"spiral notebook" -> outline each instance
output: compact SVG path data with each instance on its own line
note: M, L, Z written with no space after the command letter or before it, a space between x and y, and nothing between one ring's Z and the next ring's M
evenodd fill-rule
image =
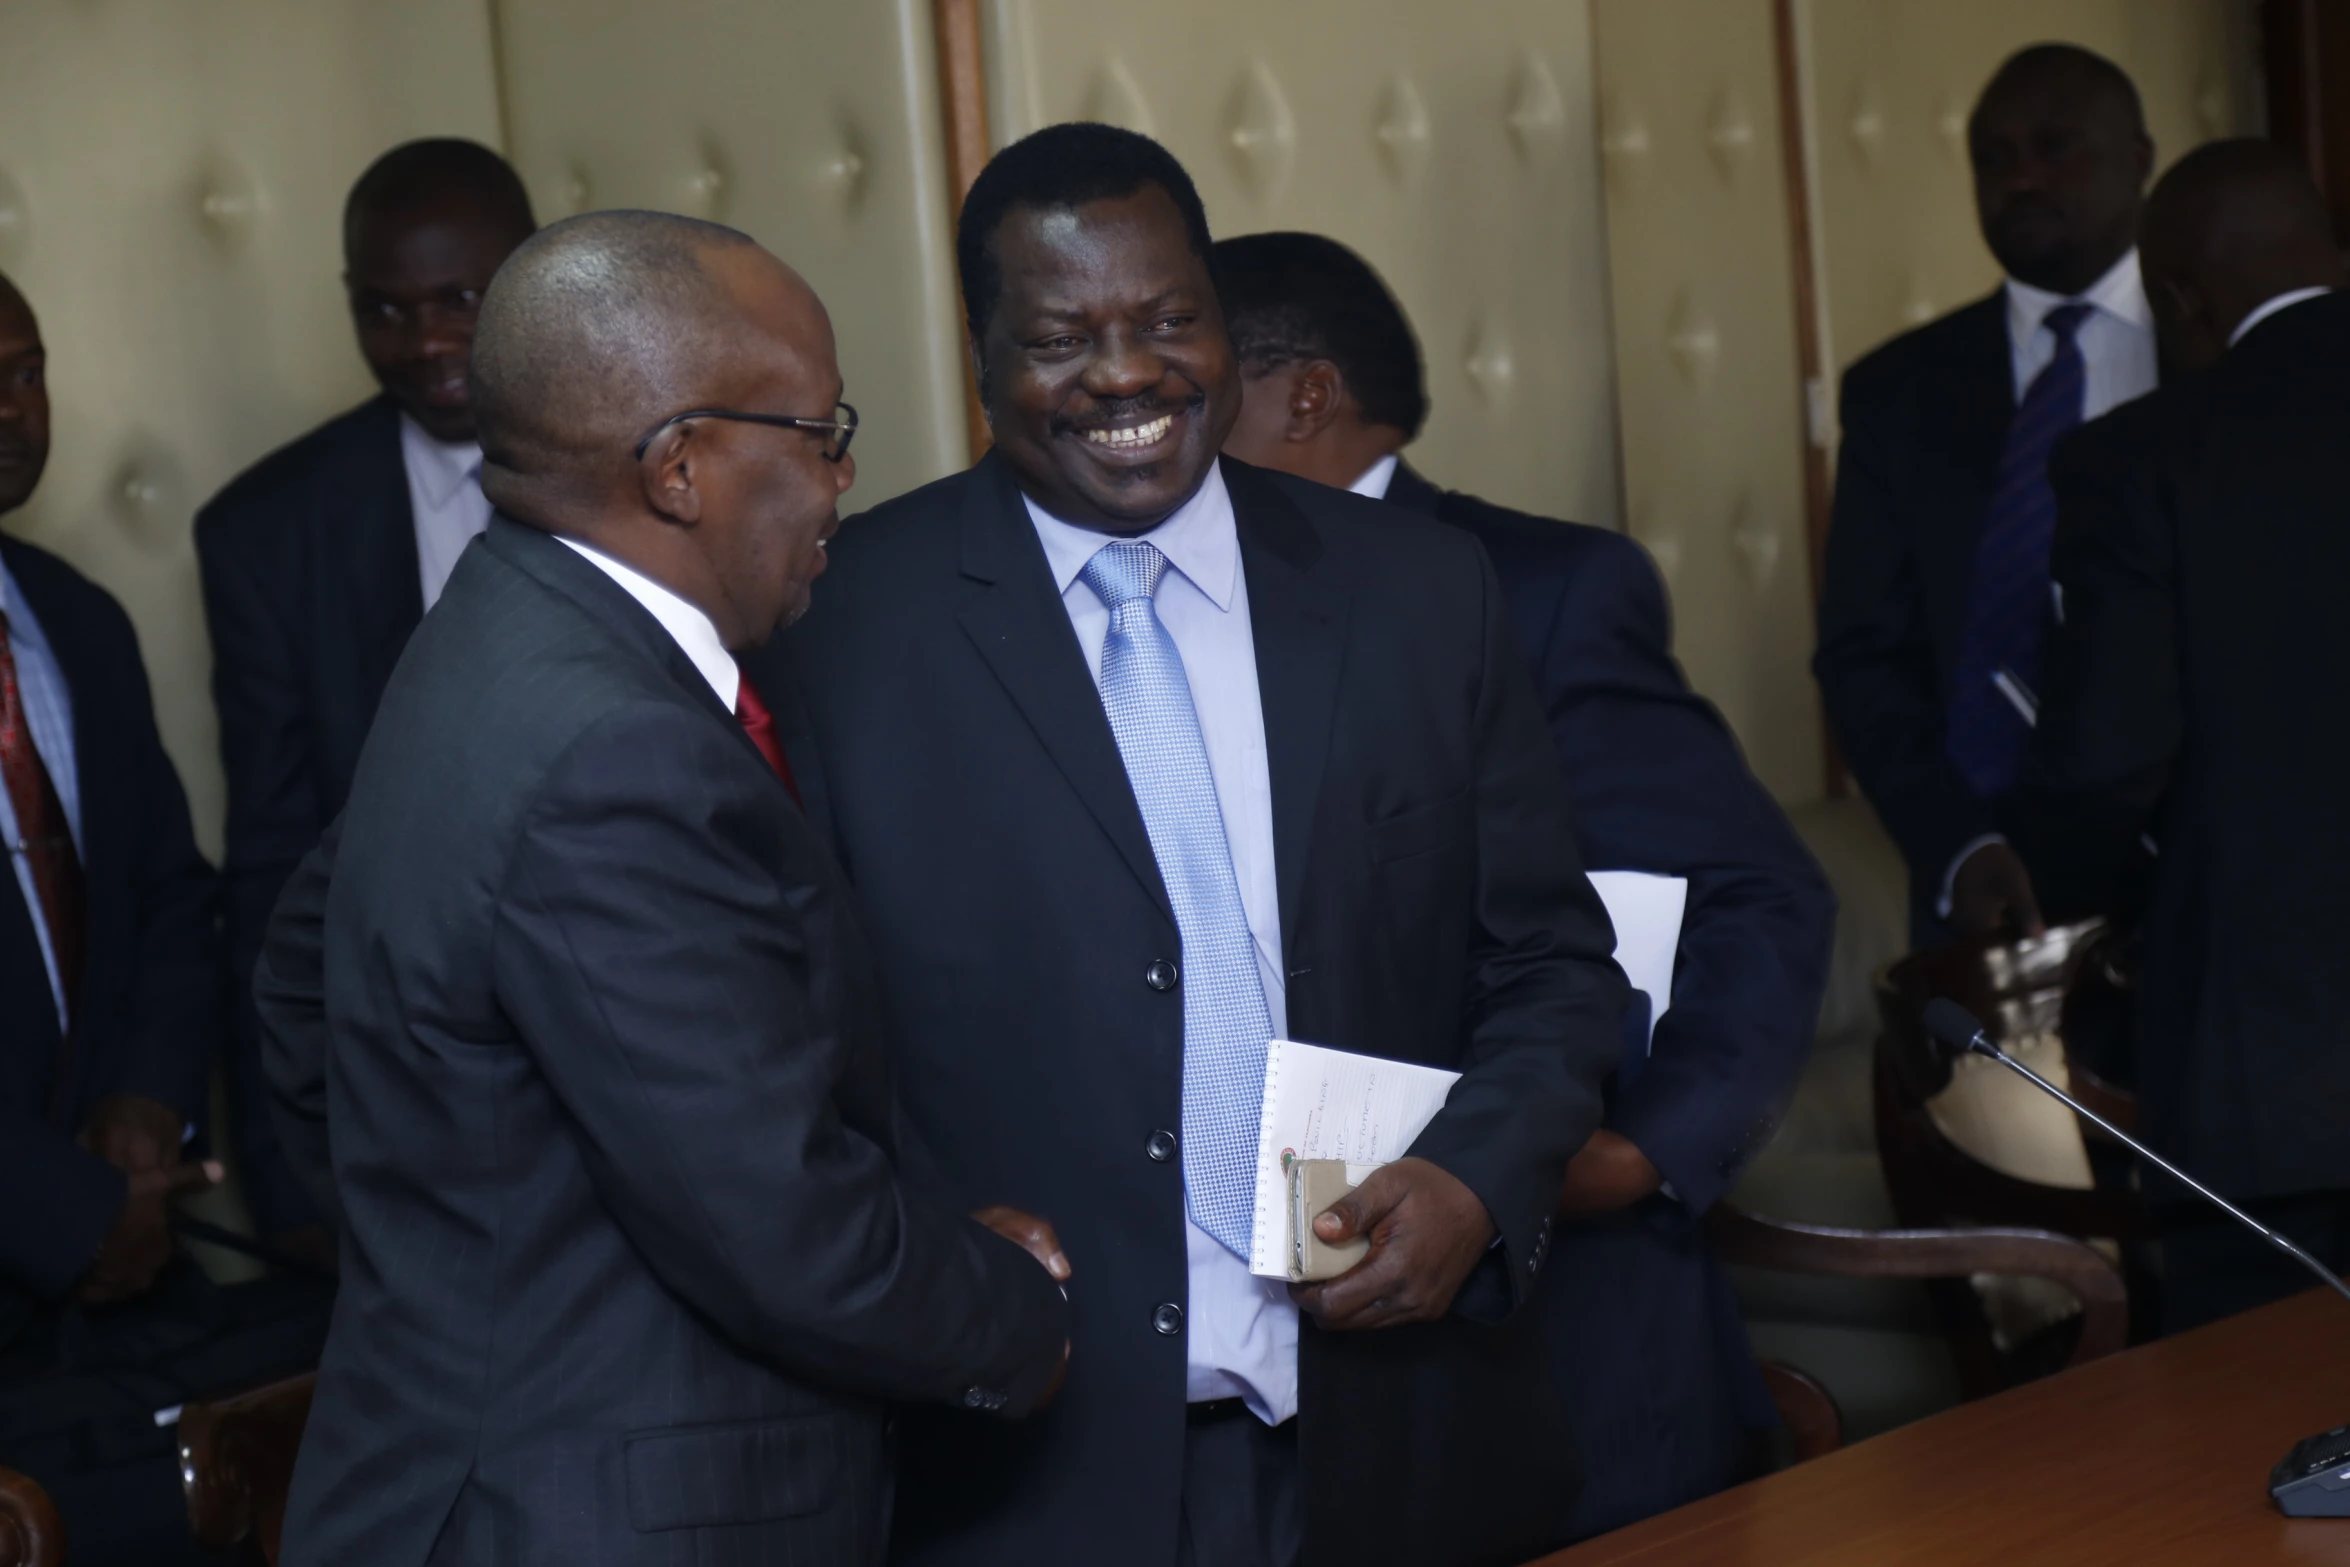
M1269 1042L1261 1114L1250 1263L1253 1275L1287 1279L1290 1259L1289 1157L1346 1160L1349 1185L1358 1184L1380 1165L1402 1158L1441 1107L1460 1073L1276 1038Z

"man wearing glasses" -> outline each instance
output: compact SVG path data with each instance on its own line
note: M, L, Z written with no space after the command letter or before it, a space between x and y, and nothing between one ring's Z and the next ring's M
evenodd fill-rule
M343 1224L343 1287L288 1505L287 1564L878 1562L888 1522L889 1400L1019 1416L1053 1396L1067 1351L1066 1263L1049 1225L1003 1207L960 1218L899 1185L899 1134L876 986L843 876L799 807L765 706L734 660L804 611L854 470L829 320L800 278L738 232L675 216L615 211L558 223L516 251L483 301L473 370L487 494L499 509L392 676L341 821L289 881L260 964L257 991L288 1147Z

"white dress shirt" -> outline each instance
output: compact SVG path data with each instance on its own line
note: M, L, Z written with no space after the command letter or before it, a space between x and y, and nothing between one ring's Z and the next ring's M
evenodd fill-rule
M405 414L400 415L402 454L409 490L424 610L434 606L465 547L486 528L492 508L479 483L482 455L477 443L442 443Z
M17 672L20 699L32 740L63 808L78 855L86 851L81 818L70 687L39 622L4 562L0 562L0 612L6 615L7 637ZM7 845L17 885L37 938L62 1031L69 1025L69 1010L56 955L28 856L15 850L22 837L8 791L0 787L0 843Z
M1230 499L1218 465L1189 500L1142 538L1160 550L1170 563L1155 595L1155 609L1182 658L1209 764L1273 1030L1278 1038L1286 1030L1285 989L1273 838L1270 780L1248 598ZM1189 1305L1185 1317L1188 1399L1195 1402L1239 1395L1262 1421L1276 1425L1296 1413L1297 1312L1282 1281L1255 1278L1247 1263L1186 1219ZM1110 612L1078 573L1114 536L1060 521L1029 500L1026 506L1097 686Z
M668 632L730 713L734 712L741 678L740 666L725 647L713 623L703 611L668 588L619 561L577 540L556 534L560 541L596 566L642 605Z
M1384 500L1400 461L1399 454L1391 453L1377 460L1347 488L1353 493L1377 500Z
M2057 338L2043 323L2050 312L2066 303L2084 303L2094 307L2074 333L2084 367L2083 423L2156 389L2158 362L2152 313L2144 288L2138 252L2133 248L2083 293L2067 297L2009 278L2005 285L2014 395L2019 405L2031 383L2054 358ZM2004 835L1991 832L1966 843L1948 864L1936 904L1938 915L1949 918L1956 875L1968 858L1988 844L2007 842Z
M2250 312L2231 333L2227 347L2232 348L2257 326L2271 316L2300 303L2329 294L2334 291L2330 287L2318 286L2292 290L2273 296Z

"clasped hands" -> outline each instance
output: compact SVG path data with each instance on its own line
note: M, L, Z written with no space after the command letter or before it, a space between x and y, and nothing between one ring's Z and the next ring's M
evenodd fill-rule
M155 1100L119 1094L100 1102L78 1140L81 1146L123 1172L127 1181L126 1197L91 1264L77 1285L73 1297L82 1304L103 1305L134 1298L151 1288L173 1254L168 1212L174 1200L209 1188L222 1178L222 1167L214 1160L191 1165L181 1161L183 1122L178 1112Z

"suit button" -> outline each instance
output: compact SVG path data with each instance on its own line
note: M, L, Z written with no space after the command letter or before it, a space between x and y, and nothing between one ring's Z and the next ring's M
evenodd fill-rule
M1183 1314L1181 1307L1171 1302L1158 1305L1152 1315L1153 1326L1160 1335L1173 1336L1182 1332Z
M1165 1130L1156 1130L1146 1140L1146 1155L1154 1162L1166 1163L1174 1158L1178 1149L1178 1140L1174 1134Z
M1179 978L1179 970L1175 964L1165 959L1159 959L1151 962L1146 969L1144 977L1149 987L1156 991L1165 992L1174 988Z

